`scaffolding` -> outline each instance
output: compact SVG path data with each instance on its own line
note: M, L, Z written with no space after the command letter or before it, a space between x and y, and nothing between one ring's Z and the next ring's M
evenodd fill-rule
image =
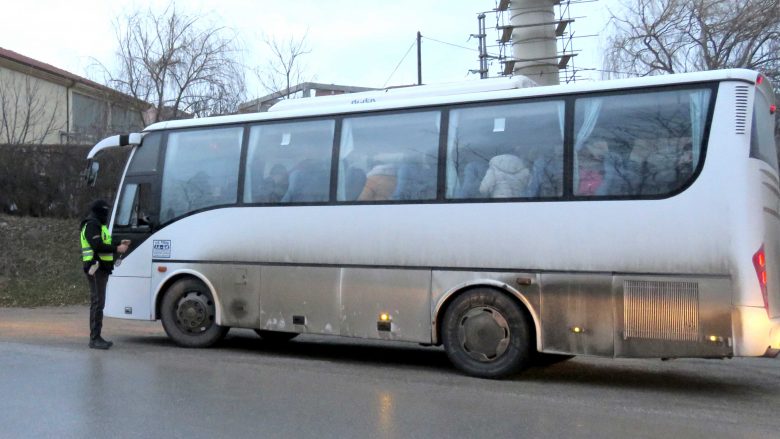
M586 69L577 68L574 61L579 51L574 48L575 33L572 26L576 19L585 17L572 17L571 10L571 4L590 3L599 0L554 0L555 12L555 21L518 26L509 25L509 6L510 0L496 0L496 6L494 10L478 14L479 32L471 36L479 39L479 50L480 68L471 72L480 73L481 78L489 77L489 65L496 61L502 66L497 76L505 76L512 75L516 63L534 61L548 61L556 63L559 71L559 79L561 83L573 83L578 79L578 73ZM557 53L555 57L543 58L529 58L523 59L513 58L511 54L512 34L514 29L532 26L555 26ZM485 22L487 14L494 14L496 22L495 29L497 36L495 45L486 45L487 34ZM488 48L497 50L497 54L489 54Z

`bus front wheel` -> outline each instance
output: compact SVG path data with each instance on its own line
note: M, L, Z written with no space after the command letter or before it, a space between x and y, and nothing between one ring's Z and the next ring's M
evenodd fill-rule
M486 378L497 378L509 375L528 367L531 357L530 331L525 313L515 301L505 294L496 290L483 288L468 291L456 297L446 310L443 321L442 335L444 347L451 362L459 369L470 375Z
M223 338L226 334L229 328L216 325L216 307L210 291L203 283L195 279L182 279L175 282L166 292L161 305L161 320L166 333L177 344L184 347L199 348L211 346Z

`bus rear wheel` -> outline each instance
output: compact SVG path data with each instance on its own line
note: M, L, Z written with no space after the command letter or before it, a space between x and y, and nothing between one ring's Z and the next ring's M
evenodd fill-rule
M442 333L443 343L449 359L456 367L469 375L486 378L497 378L509 375L528 367L531 357L531 349L530 332L526 316L520 306L504 293L492 289L482 288L468 291L455 298L444 314Z
M225 336L229 328L216 325L216 307L210 291L203 283L195 279L183 279L175 282L166 292L161 305L161 320L166 333L177 344L184 347L199 348L208 347L219 341Z
M299 335L298 333L286 332L275 331L267 330L255 329L255 332L265 341L272 343L283 343L291 340Z

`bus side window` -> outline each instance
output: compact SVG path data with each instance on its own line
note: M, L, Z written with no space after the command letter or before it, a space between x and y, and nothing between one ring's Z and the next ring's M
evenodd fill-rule
M346 118L342 125L337 192L337 201L397 201L432 200L436 198L437 165L438 161L438 142L441 114L437 111Z
M119 207L116 217L116 225L120 227L128 227L132 229L151 227L155 220L155 214L153 211L153 203L150 183L128 183L125 186L121 196Z
M701 153L705 119L711 92L705 89L690 89L647 93L636 93L598 97L585 97L575 100L574 150L574 194L585 196L646 196L670 194L684 185L689 180L699 163ZM608 146L593 152L594 139L603 139ZM600 181L595 185L596 173L600 174ZM595 166L596 161L602 161L601 169Z
M243 127L230 127L226 128L211 128L171 132L168 137L161 192L161 210L160 223L165 222L198 210L218 206L230 205L237 202L237 189L240 155L243 132Z
M330 168L335 121L331 120L319 120L302 122L272 123L254 126L250 130L249 144L244 194L244 203L274 203L325 202L329 200L330 190Z
M520 198L555 197L563 194L563 144L564 104L561 100L515 104L493 105L451 110L447 144L446 183L446 198L451 199Z

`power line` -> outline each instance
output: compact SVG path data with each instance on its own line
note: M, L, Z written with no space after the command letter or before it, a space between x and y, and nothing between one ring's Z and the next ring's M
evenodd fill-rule
M387 84L398 69L408 55L411 50L415 45L416 43L416 39L409 47L404 55L396 66L392 73L390 75L387 79L383 86L383 88L387 86Z
M422 36L422 38L433 41L438 43L447 45L467 50L471 51L478 52L478 50L473 48L462 46L455 44L443 41L438 40L430 37L424 36Z

